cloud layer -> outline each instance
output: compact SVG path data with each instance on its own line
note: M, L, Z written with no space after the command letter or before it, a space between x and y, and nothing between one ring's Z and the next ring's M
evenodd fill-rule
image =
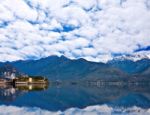
M64 55L69 58L83 58L94 61L98 61L109 58L116 55L129 54L147 49L150 45L150 0L56 0L58 1L50 0L2 0L0 4L0 61L10 61L22 59L22 60L33 59L38 59L42 57L46 57L52 55Z
M74 108L68 109L65 111L63 112L59 111L55 112L39 109L41 108L32 108L11 106L7 106L3 105L4 106L0 106L1 115L19 115L23 113L25 115L99 115L103 114L108 115L117 115L115 114L124 115L149 115L150 113L150 109L143 109L138 107L124 108L113 108L106 105L104 105L98 106L100 105L94 106L90 106L83 109Z

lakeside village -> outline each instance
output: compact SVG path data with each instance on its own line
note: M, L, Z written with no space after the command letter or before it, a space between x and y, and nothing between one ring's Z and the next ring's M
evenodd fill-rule
M7 71L3 72L0 76L0 85L14 85L12 86L19 85L24 85L39 84L48 84L48 79L44 78L46 77L38 76L30 76L22 74L18 75L16 75L16 71L15 70L13 71Z

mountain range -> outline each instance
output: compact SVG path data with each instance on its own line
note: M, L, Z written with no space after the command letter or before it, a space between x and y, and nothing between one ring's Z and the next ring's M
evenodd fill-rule
M72 60L67 58L63 56L59 57L55 56L51 56L37 60L30 60L22 61L22 60L11 62L1 62L0 65L0 73L5 66L5 65L9 65L13 66L17 70L25 74L34 76L39 75L45 76L46 77L50 80L95 80L99 79L106 80L121 80L125 81L134 80L150 81L149 77L150 73L150 60L148 59L143 59L136 61L137 62L131 60L125 59L118 59L112 60L106 63L101 63L86 61L86 60L81 58L81 59Z

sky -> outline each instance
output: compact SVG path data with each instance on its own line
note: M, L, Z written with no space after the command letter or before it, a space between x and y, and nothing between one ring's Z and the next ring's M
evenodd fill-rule
M113 58L114 56L130 54L143 52L150 53L150 0L1 0L0 3L0 61L12 61L19 60L38 59L49 56L54 55L60 56L63 55L69 58L73 59L80 58L84 58L91 61L99 61Z

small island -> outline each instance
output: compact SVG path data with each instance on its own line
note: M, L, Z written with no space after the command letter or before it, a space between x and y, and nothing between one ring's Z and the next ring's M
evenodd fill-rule
M12 86L21 85L26 85L41 84L48 84L48 79L44 77L40 76L30 76L22 73L18 71L13 67L9 65L5 65L2 69L1 67L0 81L0 85L14 85Z
M15 77L17 78L13 79L13 83L16 84L48 84L48 79L44 78L46 77L38 76L24 76L22 77Z

